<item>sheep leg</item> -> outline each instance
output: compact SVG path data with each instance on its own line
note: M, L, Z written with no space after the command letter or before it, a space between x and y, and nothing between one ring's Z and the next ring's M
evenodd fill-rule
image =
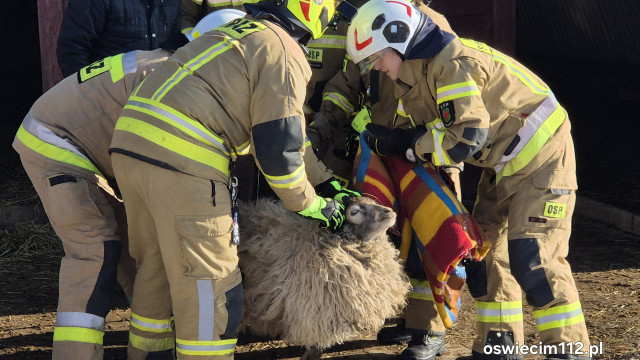
M322 357L323 350L318 348L314 346L310 347L306 347L305 350L304 354L301 356L300 360L318 360Z

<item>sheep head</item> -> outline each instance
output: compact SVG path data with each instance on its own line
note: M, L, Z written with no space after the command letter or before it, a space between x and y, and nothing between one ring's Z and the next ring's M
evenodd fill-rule
M396 218L396 214L391 208L377 204L374 200L366 197L350 197L344 201L345 209L345 221L343 227L342 232L346 234L353 234L357 238L363 241L370 241L381 235L385 234L388 228L394 225Z

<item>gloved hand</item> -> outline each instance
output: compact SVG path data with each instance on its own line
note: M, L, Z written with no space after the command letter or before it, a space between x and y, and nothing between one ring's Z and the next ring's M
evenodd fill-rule
M320 228L328 228L334 231L338 230L341 227L345 217L345 206L340 202L328 198L324 198L318 195L317 194L314 201L310 206L303 210L298 212L298 214L306 218L312 219L320 222Z
M334 150L334 154L338 157L346 160L353 161L359 147L360 133L365 130L367 124L371 123L371 109L367 106L364 105L352 121L345 139L344 151L338 149Z
M307 132L307 137L309 140L311 144L312 149L316 152L318 151L322 143L321 136L316 132L310 129Z
M368 124L366 127L365 138L372 151L381 156L396 156L401 157L411 162L415 162L415 156L413 153L413 147L415 143L422 135L426 133L426 128L423 126L408 130L398 128L390 129L384 126L375 124Z
M365 130L367 125L371 123L371 111L369 107L365 105L361 109L351 122L351 126L358 134Z
M344 149L344 156L340 156L346 160L353 161L358 151L360 138L360 134L354 130L351 129L346 136L345 140Z
M355 191L350 190L343 188L335 178L331 178L326 181L315 186L316 193L321 196L325 198L330 198L342 202L347 197L358 197L362 195Z
M337 122L334 116L327 112L321 111L317 111L314 115L313 119L307 128L307 133L314 132L318 135L321 141L324 141L328 139L333 137L335 130L337 127Z

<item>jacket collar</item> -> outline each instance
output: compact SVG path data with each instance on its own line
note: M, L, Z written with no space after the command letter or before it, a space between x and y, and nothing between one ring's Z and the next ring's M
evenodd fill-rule
M416 60L426 60L436 55L457 37L455 35L440 29L430 18L426 17L426 20L405 52L405 57L399 73L395 88L395 96L398 98L405 94L420 81L423 80L423 66L415 66Z
M440 52L443 48L451 42L456 36L439 28L431 19L425 16L427 18L421 29L418 32L405 52L405 57L407 60L418 59L425 59L433 56Z

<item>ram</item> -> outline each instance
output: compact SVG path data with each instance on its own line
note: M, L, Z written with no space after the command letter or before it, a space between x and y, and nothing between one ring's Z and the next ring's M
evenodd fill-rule
M396 316L403 309L410 286L398 257L398 253L385 232L395 223L396 215L390 208L378 205L364 196L345 200L346 221L342 229L336 233L318 227L318 223L304 218L287 210L276 200L261 199L256 203L241 203L242 240L239 248L240 266L243 273L244 301L243 327L248 327L251 333L281 338L293 344L305 346L307 350L302 359L318 359L325 348L378 331L383 326L385 319Z

